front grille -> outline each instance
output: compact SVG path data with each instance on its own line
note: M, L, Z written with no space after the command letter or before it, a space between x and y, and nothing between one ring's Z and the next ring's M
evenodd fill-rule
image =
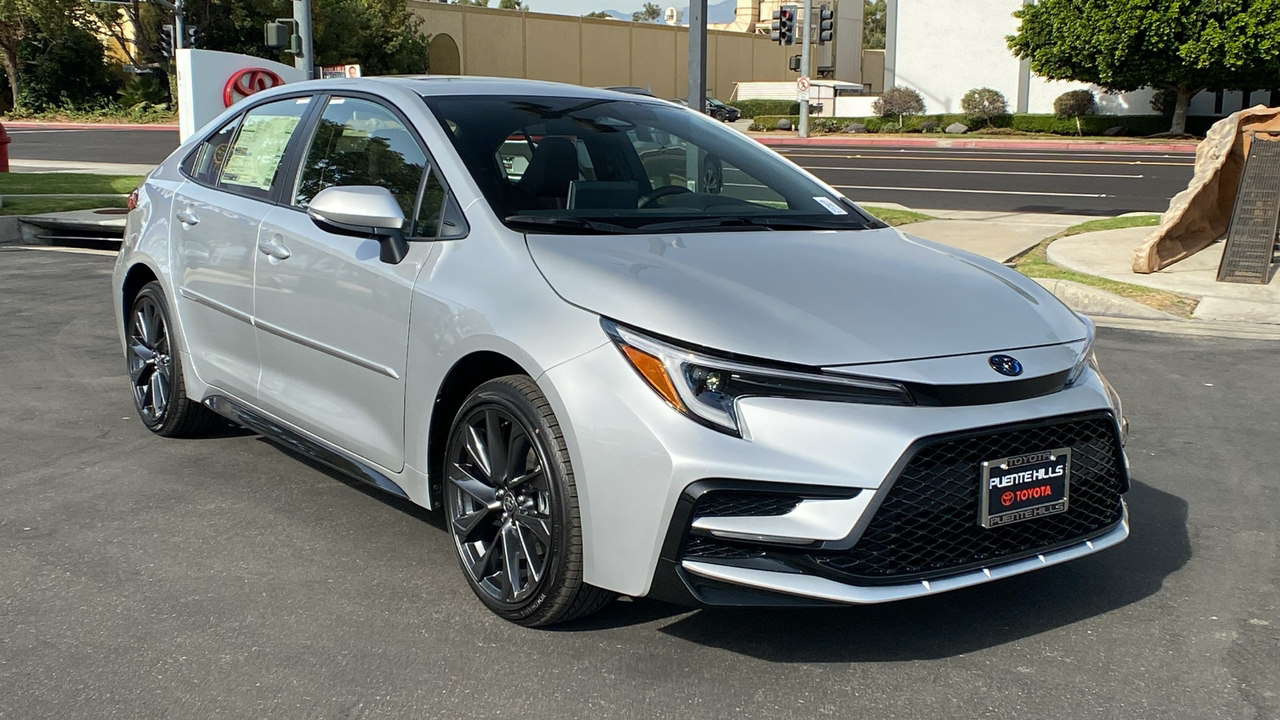
M738 516L780 516L791 512L802 501L799 495L740 491L721 490L710 492L699 498L693 513L694 518L709 516L723 517Z
M690 536L686 541L683 553L684 557L719 560L738 560L756 558L764 555L763 549L753 546L723 542L703 536Z
M865 584L901 582L954 573L966 568L1037 552L1099 533L1122 519L1121 493L1126 489L1121 451L1113 422L1109 417L1089 417L931 443L920 449L902 471L857 544L851 550L830 554L813 554L808 558L827 570ZM983 461L1062 447L1072 448L1072 468L1068 511L989 529L978 525L980 465Z

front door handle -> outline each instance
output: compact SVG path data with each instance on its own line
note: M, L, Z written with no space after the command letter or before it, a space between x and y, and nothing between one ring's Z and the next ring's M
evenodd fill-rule
M291 254L287 247L282 244L278 235L268 240L260 240L258 244L259 251L273 259L278 260L283 260L289 258Z
M200 222L198 217L189 207L176 212L175 215L176 219L186 227L197 225Z

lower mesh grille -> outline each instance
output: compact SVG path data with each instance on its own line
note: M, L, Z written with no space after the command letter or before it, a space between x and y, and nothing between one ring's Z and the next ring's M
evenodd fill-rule
M802 501L798 495L739 491L722 491L710 492L700 497L693 512L693 518L708 516L726 517L733 516L776 516L788 514Z
M971 566L1038 551L1099 533L1122 519L1121 493L1126 489L1121 452L1113 421L1105 415L935 442L920 449L904 468L857 544L851 550L830 554L811 554L808 559L827 569L863 583L890 583L953 573ZM983 461L1062 447L1072 448L1072 467L1069 505L1067 512L989 529L978 524L980 465Z
M684 550L684 557L707 559L733 560L757 558L764 555L764 551L757 547L727 543L703 536L690 536L686 542Z

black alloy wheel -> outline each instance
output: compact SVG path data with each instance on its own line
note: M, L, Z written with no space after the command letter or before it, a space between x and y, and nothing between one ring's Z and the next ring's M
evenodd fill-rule
M167 437L182 437L202 434L220 421L216 414L187 398L181 365L173 340L163 291L159 283L153 282L143 287L131 301L126 322L126 358L135 407L144 425L153 432Z
M484 384L474 391L457 414L446 450L445 506L461 567L474 592L494 613L524 626L539 626L562 622L593 612L612 600L613 594L585 584L582 577L582 536L572 471L560 428L544 396L527 376L508 376Z

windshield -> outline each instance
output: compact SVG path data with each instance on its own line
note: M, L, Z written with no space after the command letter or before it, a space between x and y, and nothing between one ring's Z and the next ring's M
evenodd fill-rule
M881 226L848 200L817 183L777 155L703 115L666 102L549 97L427 96L424 100L440 122L495 213L509 225L525 231L603 233L690 230L797 228L852 229Z

